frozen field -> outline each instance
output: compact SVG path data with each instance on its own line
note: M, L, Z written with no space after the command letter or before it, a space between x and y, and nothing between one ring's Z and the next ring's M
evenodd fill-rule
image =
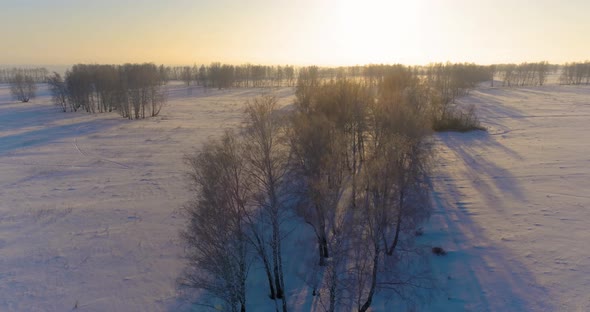
M0 87L0 311L70 311L77 303L79 311L161 311L176 308L174 281L183 266L178 236L183 223L177 211L189 198L183 156L199 147L209 137L221 134L226 128L239 126L244 100L269 91L249 89L225 91L210 90L206 93L196 89L189 93L186 89L172 87L168 105L157 118L135 121L126 120L115 114L62 113L52 106L46 91L41 91L42 96L29 103L14 103L10 98L8 86ZM292 94L291 88L274 91L286 104Z
M426 235L450 251L447 258L434 260L434 269L446 286L448 294L447 302L438 301L441 306L451 311L590 311L590 229L588 225L590 218L590 141L587 135L590 131L590 87L547 86L534 88L512 89L479 89L460 101L475 104L488 133L442 134L437 136L439 163L434 180L434 199L437 205ZM432 308L435 312L440 307L435 304Z
M175 280L183 266L178 232L184 223L177 211L189 197L184 172L183 155L194 150L209 137L219 135L226 128L239 126L244 101L265 91L258 89L211 90L206 93L199 89L189 92L179 86L171 86L168 105L157 118L130 122L115 114L62 113L52 106L46 91L30 103L16 103L11 100L7 85L0 85L0 311L70 311L76 307L76 311L172 311L188 307L176 299ZM428 311L590 311L590 192L590 87L549 86L523 89L482 88L461 99L461 103L474 103L488 132L436 135L437 165L433 179L435 211L418 242L426 248L437 244L449 251L446 257L432 257L430 262L440 289L431 304L419 308ZM273 89L285 106L293 100L292 89ZM262 311L262 307L252 301L251 311ZM298 292L297 283L293 280L289 292ZM299 310L309 309L309 305L301 304Z

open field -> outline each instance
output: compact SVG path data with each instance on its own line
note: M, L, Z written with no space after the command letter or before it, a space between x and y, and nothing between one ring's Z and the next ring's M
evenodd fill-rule
M143 311L190 310L187 304L178 299L174 283L183 266L178 232L184 223L177 210L189 199L183 155L196 150L207 138L220 135L225 129L239 126L245 99L271 91L280 98L283 106L293 101L292 88L270 89L188 90L178 85L169 86L170 100L159 117L137 121L128 121L115 114L62 113L52 106L47 90L30 103L16 103L10 99L8 86L0 85L0 311L7 311L94 311ZM590 142L585 136L590 130L590 87L551 86L519 88L482 88L459 100L465 104L474 104L487 132L436 134L437 166L432 182L435 211L418 242L427 250L435 244L449 251L446 257L432 257L430 264L439 288L431 303L419 307L419 311L586 311L590 309L590 231L586 223L590 220ZM289 271L287 286L296 311L308 311L314 302L294 271ZM251 300L253 311L273 310L272 304ZM372 311L390 311L390 306L381 298ZM296 267L297 255L287 253L287 268Z
M434 198L438 210L431 219L429 237L451 250L448 259L443 260L437 268L441 280L448 275L449 302L441 303L441 307L454 305L454 311L587 311L590 307L590 251L587 244L590 234L587 223L590 218L590 197L587 192L590 182L590 142L584 136L590 129L590 88L548 86L544 87L513 89L479 89L459 101L476 105L482 124L488 128L489 133L445 134L437 135L439 164L434 180Z

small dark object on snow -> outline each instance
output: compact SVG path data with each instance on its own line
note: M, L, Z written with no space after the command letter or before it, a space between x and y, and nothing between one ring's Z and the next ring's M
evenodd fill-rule
M446 255L446 251L441 247L433 247L432 250L433 253L438 256L442 256Z

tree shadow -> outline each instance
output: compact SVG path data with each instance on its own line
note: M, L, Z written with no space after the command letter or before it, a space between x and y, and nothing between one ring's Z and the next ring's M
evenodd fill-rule
M432 184L434 210L430 224L431 228L425 236L430 236L436 242L445 247L447 256L432 261L433 270L442 282L442 292L448 297L430 306L434 310L493 311L551 311L553 302L549 296L548 289L540 285L526 265L518 260L509 248L503 246L487 237L485 229L474 220L469 212L471 206L455 181L439 180Z
M56 107L52 105L33 103L22 103L11 102L7 103L0 103L0 131L17 130L32 127L43 126L58 121L74 119L80 117L82 113L77 113L69 112L65 113L61 111Z
M0 155L6 154L20 149L34 147L43 145L68 138L72 138L78 136L87 135L92 133L99 132L118 124L118 122L103 122L107 120L90 120L71 124L50 126L18 134L4 136L0 136Z
M510 162L523 160L523 157L515 151L496 141L495 137L483 131L476 131L468 133L443 133L438 136L439 140L463 161L465 170L453 178L469 181L473 189L479 192L489 205L499 207L498 203L508 196L512 199L521 201L524 200L524 194L521 187L518 183L518 179L507 169L487 159L486 156L492 153L501 155Z
M484 89L475 91L469 96L462 98L457 101L462 105L466 105L471 104L475 105L479 114L477 115L485 116L481 119L485 120L503 118L507 118L520 119L527 116L524 111L512 106L507 106L505 101L525 100L528 96L523 95L512 89Z
M505 199L523 203L527 199L519 180L502 164L520 163L526 157L498 141L502 135L514 130L506 125L506 119L515 119L519 123L529 123L527 114L516 105L506 105L507 101L514 104L527 99L529 95L518 90L490 88L475 91L471 96L460 99L459 105L474 104L479 114L486 117L481 119L486 126L491 125L497 133L493 134L483 131L464 133L440 133L436 137L442 153L437 173L431 182L434 211L429 224L431 239L445 247L448 252L446 257L437 259L433 268L446 285L444 291L449 300L435 304L435 310L510 311L551 310L552 301L546 288L540 286L531 270L515 256L513 252L500 241L494 241L486 234L495 230L482 223L483 218L475 219L479 211L495 212L508 219L509 215L503 208ZM473 207L473 202L478 199L485 207ZM450 272L458 276L450 276Z

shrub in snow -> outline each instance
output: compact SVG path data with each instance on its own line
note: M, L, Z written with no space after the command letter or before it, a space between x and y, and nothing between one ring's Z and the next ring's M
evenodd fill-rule
M35 82L31 76L18 73L10 81L10 90L13 98L24 103L35 97L36 93L36 86Z

